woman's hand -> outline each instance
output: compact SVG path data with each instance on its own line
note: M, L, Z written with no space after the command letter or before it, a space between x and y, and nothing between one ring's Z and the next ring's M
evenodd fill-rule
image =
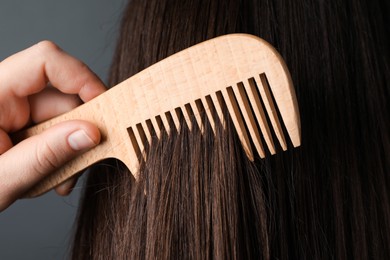
M40 134L27 139L13 147L9 134L22 128L31 123L38 123L70 110L84 102L88 101L105 91L104 85L93 72L88 69L82 62L68 55L51 42L43 41L0 62L0 211L7 207L40 180L70 159L100 143L100 134L97 127L88 122L75 120L61 123L50 128ZM72 179L56 187L57 193L64 195L68 194L74 186L76 180Z

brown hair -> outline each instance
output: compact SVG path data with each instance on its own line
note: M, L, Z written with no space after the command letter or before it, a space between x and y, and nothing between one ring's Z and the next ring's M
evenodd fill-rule
M95 167L89 176L79 217L72 255L74 259L110 259L191 258L200 259L251 258L346 259L390 259L390 162L388 155L390 151L389 121L390 103L389 29L385 27L389 17L390 5L381 1L349 0L322 1L254 0L132 0L125 11L119 40L111 71L111 84L119 82L167 56L199 42L222 34L242 32L260 36L275 46L285 59L293 77L301 112L303 146L262 159L256 158L255 163L249 162L242 150L233 127L228 123L225 130L219 125L216 137L208 127L202 136L198 128L190 133L184 124L179 133L166 134L148 148L148 160L140 167L140 179L135 181L119 162L112 160Z

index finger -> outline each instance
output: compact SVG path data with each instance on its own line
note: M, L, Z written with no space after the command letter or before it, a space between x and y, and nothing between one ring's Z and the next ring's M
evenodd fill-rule
M18 97L25 97L39 92L46 87L47 83L49 82L63 93L72 94L78 94L83 101L86 102L104 92L106 88L103 83L85 64L61 50L57 45L49 41L43 41L25 50L11 56L0 63L0 81L2 85L0 89L0 93L8 93Z

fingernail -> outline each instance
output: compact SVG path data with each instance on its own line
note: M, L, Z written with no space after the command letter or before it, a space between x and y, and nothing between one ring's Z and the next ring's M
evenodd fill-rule
M77 150L81 150L94 147L96 144L87 134L84 130L78 130L70 135L68 138L68 142L72 149Z

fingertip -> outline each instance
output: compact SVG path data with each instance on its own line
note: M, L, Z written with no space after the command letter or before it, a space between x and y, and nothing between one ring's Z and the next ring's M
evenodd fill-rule
M73 177L69 179L60 184L56 187L55 188L56 193L61 196L66 196L70 194L73 190L77 182L78 178L77 177Z
M96 87L95 85L93 86L87 86L82 89L79 94L80 98L84 101L82 102L87 102L91 100L96 97L105 92L106 89L101 87Z
M107 90L107 88L97 75L91 71L89 72L93 74L93 78L89 77L88 79L78 93L81 99L85 102L87 102L103 93Z
M101 135L99 129L94 125L88 122L82 122L84 123L80 124L81 127L72 132L68 137L68 143L73 150L78 151L79 151L92 148L99 144L101 140Z

